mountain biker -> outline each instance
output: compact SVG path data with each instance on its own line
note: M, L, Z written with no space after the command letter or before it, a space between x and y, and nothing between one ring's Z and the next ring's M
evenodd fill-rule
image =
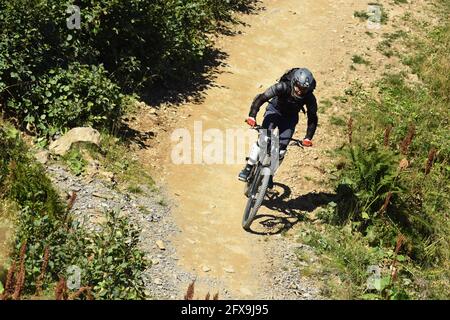
M294 133L297 124L299 120L299 114L300 110L307 115L307 127L306 134L302 142L303 146L312 147L312 140L318 123L317 110L317 102L313 92L316 86L316 82L310 70L306 68L294 68L289 70L280 78L279 82L271 86L263 93L256 96L253 101L250 110L246 123L252 127L256 127L256 117L260 108L265 102L270 101L265 112L262 128L269 129L269 125L272 124L272 128L278 127L279 131L279 152L280 166L286 153L287 146ZM238 179L246 182L253 167L256 163L259 152L260 141L256 141L251 148L247 163L243 170L239 174ZM269 184L269 188L273 188L273 181L271 175ZM306 106L306 113L304 107Z

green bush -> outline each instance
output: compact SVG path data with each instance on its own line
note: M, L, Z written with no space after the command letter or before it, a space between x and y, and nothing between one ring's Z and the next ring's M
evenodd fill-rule
M42 77L26 92L22 96L20 100L9 100L7 106L10 112L13 110L15 115L36 129L39 134L53 134L57 131L61 132L68 128L86 125L111 128L120 115L123 97L118 86L109 80L108 74L102 66L97 67L72 64L66 69L52 69L48 71L48 75Z
M138 228L130 223L127 218L119 217L117 212L111 211L107 213L107 221L103 224L101 233L88 234L80 230L76 233L71 234L66 245L67 249L74 247L78 248L77 252L70 257L70 264L81 268L81 284L92 286L95 299L146 299L144 283L142 279L142 273L148 266L143 253L138 247L140 233Z
M255 0L235 0L231 1L201 0L190 1L168 0L144 1L140 0L124 1L94 0L65 1L53 0L0 0L0 105L12 116L37 126L38 133L45 133L80 124L104 125L117 119L120 104L119 89L124 93L144 92L147 96L152 89L175 87L174 83L183 80L192 80L193 70L205 62L206 57L211 50L212 43L207 35L224 29L223 22L234 22L232 11L245 10ZM80 29L68 29L66 22L68 5L76 4L81 10Z
M339 207L337 213L344 223L348 219L355 221L367 221L376 217L380 212L387 195L390 191L394 196L389 203L395 203L396 194L402 192L402 187L399 179L398 162L398 157L388 150L384 150L374 145L367 148L363 148L359 146L350 146L347 151L348 163L337 187L338 192L347 199L339 204L344 206Z

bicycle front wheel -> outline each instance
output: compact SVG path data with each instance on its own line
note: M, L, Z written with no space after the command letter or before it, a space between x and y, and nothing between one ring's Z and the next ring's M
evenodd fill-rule
M242 222L242 226L245 230L249 230L252 223L261 205L266 193L270 177L270 169L266 167L258 171L254 178L254 182L250 188L249 197L245 208Z

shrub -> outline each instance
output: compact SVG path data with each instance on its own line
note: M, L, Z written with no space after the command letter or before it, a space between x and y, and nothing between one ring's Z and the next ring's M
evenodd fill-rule
M178 82L192 83L194 70L200 75L206 71L200 66L206 64L212 52L212 40L206 35L227 29L223 23L235 21L232 12L247 10L254 0L234 0L230 1L202 0L189 1L167 0L146 1L138 0L127 1L89 0L70 1L48 0L0 0L0 106L13 118L33 129L41 136L78 125L104 126L110 128L120 115L121 99L120 92L128 94L141 93L148 97L152 90L157 91L190 86L176 86ZM68 29L66 20L70 15L65 11L72 3L80 7L80 29ZM190 90L199 90L194 84Z
M41 134L52 134L63 131L67 128L86 125L111 128L120 115L122 102L122 95L118 86L109 80L108 74L103 67L87 66L74 63L66 69L50 69L47 75L41 77L31 89L24 93L20 100L9 100L7 104L9 111L13 111L16 116L30 126L35 127L37 132Z

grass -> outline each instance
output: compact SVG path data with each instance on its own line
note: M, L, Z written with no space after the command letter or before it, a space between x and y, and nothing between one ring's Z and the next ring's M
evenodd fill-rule
M118 187L123 190L138 194L147 189L151 191L156 191L156 186L152 178L138 160L130 157L130 153L124 138L114 136L111 134L104 132L101 135L100 147L90 144L80 143L72 146L70 151L65 155L61 159L68 167L73 174L77 175L81 175L85 173L88 164L90 160L95 160L99 161L101 170L114 174L114 178L118 183Z
M131 185L127 187L127 191L134 194L140 194L144 193L144 192L141 187L140 187L136 185Z
M97 154L98 159L101 161L106 170L115 173L119 183L127 184L129 186L144 186L151 190L155 190L155 184L153 179L139 162L137 159L130 158L130 154L125 142L122 138L115 137L104 133L101 140L102 148L102 154Z
M450 140L448 136L448 107L450 103L450 23L447 19L450 9L450 0L437 1L442 21L436 28L413 20L406 21L413 32L407 36L401 32L386 34L383 44L386 49L392 50L394 41L402 41L409 45L409 52L402 57L402 61L410 67L410 71L417 74L421 84L409 83L407 72L387 73L372 85L378 89L376 94L354 85L345 97L352 106L353 130L352 146L346 145L341 150L360 150L336 170L337 177L330 181L335 184L338 200L321 209L317 215L321 220L320 224L304 225L300 231L301 241L311 246L320 259L315 268L306 268L311 275L323 283L322 295L337 299L450 299L450 272L448 266L450 255L450 222L447 214L450 210ZM367 286L368 279L374 280L367 271L371 266L378 266L380 273L379 281L369 283L375 286ZM388 126L392 128L389 135L383 134ZM344 125L345 121L334 120L330 120ZM391 276L394 264L396 277ZM393 191L388 199L388 190ZM300 262L306 257L299 257ZM402 167L405 160L407 165Z
M333 103L329 99L325 99L320 102L320 106L319 111L322 113L324 113L332 107Z
M377 46L377 50L378 50L385 56L389 58L393 56L394 56L395 52L392 48L391 42L387 40L382 40Z
M362 57L363 56L357 55L353 55L351 61L352 59L352 62L356 64L360 64L369 65L370 63L370 62Z
M353 15L355 17L360 19L360 21L365 21L369 18L369 14L365 11L355 11Z
M168 202L163 198L161 198L158 202L158 204L165 207L168 206Z
M343 103L347 103L348 102L348 98L345 96L333 96L332 99L337 102Z
M391 57L395 55L396 53L393 47L394 42L399 39L403 38L403 39L407 37L407 35L404 31L400 30L393 33L391 33L383 34L384 40L383 40L377 45L377 49L387 57Z
M345 120L342 117L333 115L330 118L330 122L332 125L341 126L345 126L347 124Z
M335 299L360 299L366 288L366 282L368 277L367 268L372 265L377 265L380 257L381 253L373 250L368 247L366 243L361 242L361 238L347 230L342 230L332 226L325 225L323 226L311 226L304 228L299 231L300 241L312 247L316 253L320 263L316 263L314 269L311 265L307 267L309 274L322 283L322 294L327 297L331 297ZM305 254L298 256L299 260L309 261L309 257Z

